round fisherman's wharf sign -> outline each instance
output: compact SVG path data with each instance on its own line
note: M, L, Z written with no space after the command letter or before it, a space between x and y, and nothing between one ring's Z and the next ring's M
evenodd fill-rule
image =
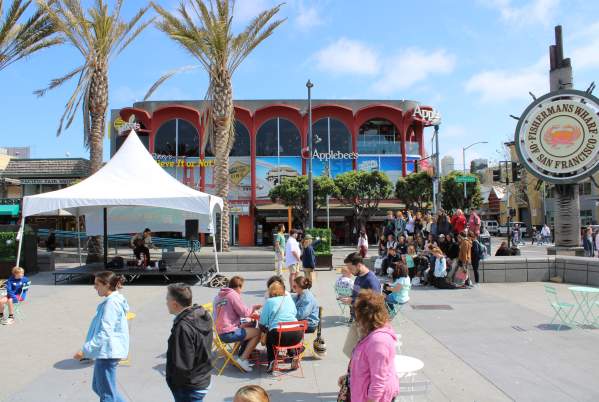
M562 90L548 94L534 101L525 111L519 120L516 131L515 144L521 160L531 173L544 180L555 183L575 183L599 170L599 100L585 92L573 90Z

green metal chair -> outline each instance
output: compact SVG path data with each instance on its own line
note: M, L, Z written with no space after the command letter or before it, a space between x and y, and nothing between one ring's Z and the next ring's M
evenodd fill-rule
M25 319L25 315L21 309L23 304L25 304L26 300L22 300L14 304L14 316L20 320L24 320ZM27 281L22 287L19 295L21 295L25 292L28 291L31 285L31 281Z
M335 286L334 288L335 292L336 298L337 303L341 311L341 314L349 320L349 314L350 308L349 310L349 305L342 302L341 299L349 297L353 296L352 295L352 288L340 287Z
M555 312L554 316L550 323L553 324L558 317L561 323L558 327L558 331L561 330L562 324L571 328L574 327L575 324L571 315L576 305L571 303L560 301L558 297L556 288L548 285L544 285L545 291L551 306Z

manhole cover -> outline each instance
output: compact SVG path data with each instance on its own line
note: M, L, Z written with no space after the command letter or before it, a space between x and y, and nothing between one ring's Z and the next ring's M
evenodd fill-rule
M412 303L411 307L416 310L453 310L453 308L449 305L413 305Z

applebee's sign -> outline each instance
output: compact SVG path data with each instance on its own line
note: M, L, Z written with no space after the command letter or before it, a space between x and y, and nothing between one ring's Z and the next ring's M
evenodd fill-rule
M599 168L599 100L593 96L585 92L574 90L561 90L547 94L533 102L524 112L520 118L516 129L515 138L516 149L523 164L532 174L548 182L565 184L578 182L596 172Z

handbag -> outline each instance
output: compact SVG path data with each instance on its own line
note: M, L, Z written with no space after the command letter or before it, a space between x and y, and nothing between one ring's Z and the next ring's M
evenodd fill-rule
M342 349L344 354L349 358L351 358L353 350L356 345L360 339L356 322L354 321L350 326Z
M337 399L337 402L351 402L350 383L350 367L348 363L348 368L347 373L344 378L341 384ZM351 360L350 363L351 365Z

